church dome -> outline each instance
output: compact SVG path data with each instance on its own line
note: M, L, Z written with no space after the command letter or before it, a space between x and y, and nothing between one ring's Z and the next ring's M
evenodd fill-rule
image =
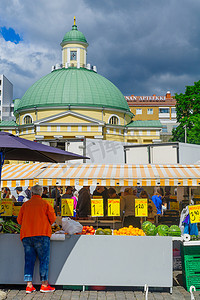
M64 68L55 70L43 77L31 86L25 93L21 100L17 103L15 111L19 111L25 109L40 107L67 107L71 106L84 107L91 107L117 109L131 112L125 98L118 88L110 81L93 71L83 68Z
M72 30L66 33L62 41L61 45L62 47L65 43L74 42L79 42L87 44L87 41L83 33L78 30L76 25L73 25L72 28Z

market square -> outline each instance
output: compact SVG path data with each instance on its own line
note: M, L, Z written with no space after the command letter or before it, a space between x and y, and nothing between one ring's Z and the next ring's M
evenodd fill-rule
M200 226L200 80L200 75L196 69L198 58L194 53L187 56L184 45L173 33L171 25L164 17L162 22L167 25L158 33L158 27L149 21L131 18L131 13L143 10L148 17L157 10L171 17L171 12L166 5L153 1L151 7L126 0L127 6L124 11L120 3L112 1L100 7L96 2L81 0L73 14L66 12L67 19L61 13L61 4L71 9L71 5L61 0L59 4L42 5L48 18L43 18L37 2L30 18L19 18L17 14L29 14L30 2L23 4L21 0L11 1L16 27L12 19L3 19L0 28L0 48L2 55L0 77L0 179L1 186L0 211L0 242L1 246L0 265L0 298L5 299L110 299L200 299ZM192 46L194 42L182 25L182 19L171 18L182 39ZM192 3L190 11L186 0L182 9L190 14L197 10L198 4ZM135 28L129 35L120 24L128 25L123 18L126 10L130 28ZM51 13L57 14L58 24L52 27ZM110 24L104 13L104 8L114 22L117 28ZM84 19L78 10L81 6L90 17ZM178 12L177 2L169 1L169 7ZM192 56L195 62L192 73L188 65ZM97 13L97 19L91 17L90 12ZM155 43L147 37L156 35ZM5 17L10 8L5 4ZM194 18L194 24L198 28L198 19ZM137 72L129 72L135 65ZM178 69L187 76L179 76ZM169 35L174 47L170 47ZM95 29L91 30L90 21ZM152 30L151 35L146 23ZM31 19L36 26L32 27ZM42 35L42 27L46 36ZM134 44L135 52L131 50ZM191 24L186 22L189 29ZM52 67L47 69L50 62Z

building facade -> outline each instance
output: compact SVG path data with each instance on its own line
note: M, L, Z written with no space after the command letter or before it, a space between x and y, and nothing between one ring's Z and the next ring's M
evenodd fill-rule
M133 95L129 96L125 96L125 100L126 99L131 111L134 115L134 121L160 121L162 125L162 130L160 134L162 141L168 141L172 136L172 130L177 127L176 110L176 99L172 96L170 92L167 92L165 96L155 96L157 95L149 96L135 96Z
M11 82L2 74L0 76L0 117L1 121L9 121L13 119L14 117L13 112L14 108L13 99L13 86Z

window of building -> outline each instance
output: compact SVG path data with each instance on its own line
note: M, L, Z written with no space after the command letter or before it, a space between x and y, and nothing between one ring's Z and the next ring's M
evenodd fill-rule
M1 85L1 79L0 81L0 87Z
M70 60L72 60L76 61L77 59L77 51L70 51Z
M142 109L136 109L136 114L139 115L137 114L142 114Z
M119 124L119 120L117 116L112 116L109 120L109 124L116 125L118 125Z
M147 110L147 114L153 114L153 109L152 108L148 108Z
M159 113L166 113L164 114L169 113L169 108L159 108Z
M27 124L31 124L32 122L32 117L28 115L24 117L24 122L22 123Z
M165 133L167 132L167 127L168 126L164 125L162 127L162 132L166 132Z
M174 107L171 108L171 113L174 113L172 114L176 113L176 108Z

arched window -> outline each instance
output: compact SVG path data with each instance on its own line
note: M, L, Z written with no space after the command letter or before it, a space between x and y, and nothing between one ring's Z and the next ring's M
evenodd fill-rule
M109 124L116 125L118 125L119 124L119 120L117 116L112 116L109 120Z
M32 122L32 117L30 115L26 115L24 118L24 122L22 123L27 124L31 124Z

